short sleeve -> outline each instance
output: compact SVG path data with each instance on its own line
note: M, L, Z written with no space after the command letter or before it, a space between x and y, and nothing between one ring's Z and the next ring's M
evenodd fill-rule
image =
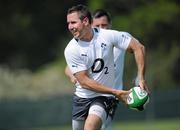
M116 31L112 31L112 42L114 43L115 47L125 50L127 49L132 38L132 37L129 33L125 32Z
M81 58L78 50L77 47L73 46L67 46L65 49L64 53L66 61L67 64L73 74L78 72L80 71L87 70L87 67L83 59Z

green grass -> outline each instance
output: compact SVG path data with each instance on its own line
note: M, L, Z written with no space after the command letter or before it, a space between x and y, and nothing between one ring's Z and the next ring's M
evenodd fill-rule
M116 130L180 130L180 119L174 119L170 120L171 119L167 120L162 120L146 121L130 122L126 121L128 122L118 122L120 123L116 122L113 126L113 129ZM21 129L17 129L20 130L71 130L71 127L69 126L65 127L59 127L43 128L33 128ZM14 128L13 130L15 130Z
M114 126L114 130L180 130L180 119L175 120L175 119L173 120L168 120L154 121L138 122L124 122L116 123Z

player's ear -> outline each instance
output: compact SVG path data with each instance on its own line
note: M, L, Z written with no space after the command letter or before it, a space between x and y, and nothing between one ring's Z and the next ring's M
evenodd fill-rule
M87 25L90 23L88 18L86 16L83 20L83 22L86 26Z

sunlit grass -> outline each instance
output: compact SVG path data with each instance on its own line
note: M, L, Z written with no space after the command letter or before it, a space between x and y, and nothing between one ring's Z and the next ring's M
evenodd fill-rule
M175 120L175 119L173 120L158 120L160 121L156 120L155 121L137 122L123 122L117 123L113 126L115 126L114 129L115 130L180 130L180 119Z

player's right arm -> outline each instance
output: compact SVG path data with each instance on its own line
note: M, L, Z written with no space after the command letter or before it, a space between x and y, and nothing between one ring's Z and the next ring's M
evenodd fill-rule
M113 94L115 96L121 101L125 103L126 103L127 96L129 93L129 91L119 90L108 87L97 82L89 77L87 71L85 70L86 71L81 71L74 74L75 77L80 84L83 88L87 89L100 93L109 94Z
M67 47L66 47L64 52L66 61L68 65L68 66L72 73L75 77L80 85L82 87L86 89L94 91L100 93L108 94L112 94L116 96L120 101L126 102L126 97L129 93L129 91L117 90L99 83L93 79L89 77L87 70L88 70L89 64L88 65L84 59L79 55L79 49L73 41L70 43L69 43Z

